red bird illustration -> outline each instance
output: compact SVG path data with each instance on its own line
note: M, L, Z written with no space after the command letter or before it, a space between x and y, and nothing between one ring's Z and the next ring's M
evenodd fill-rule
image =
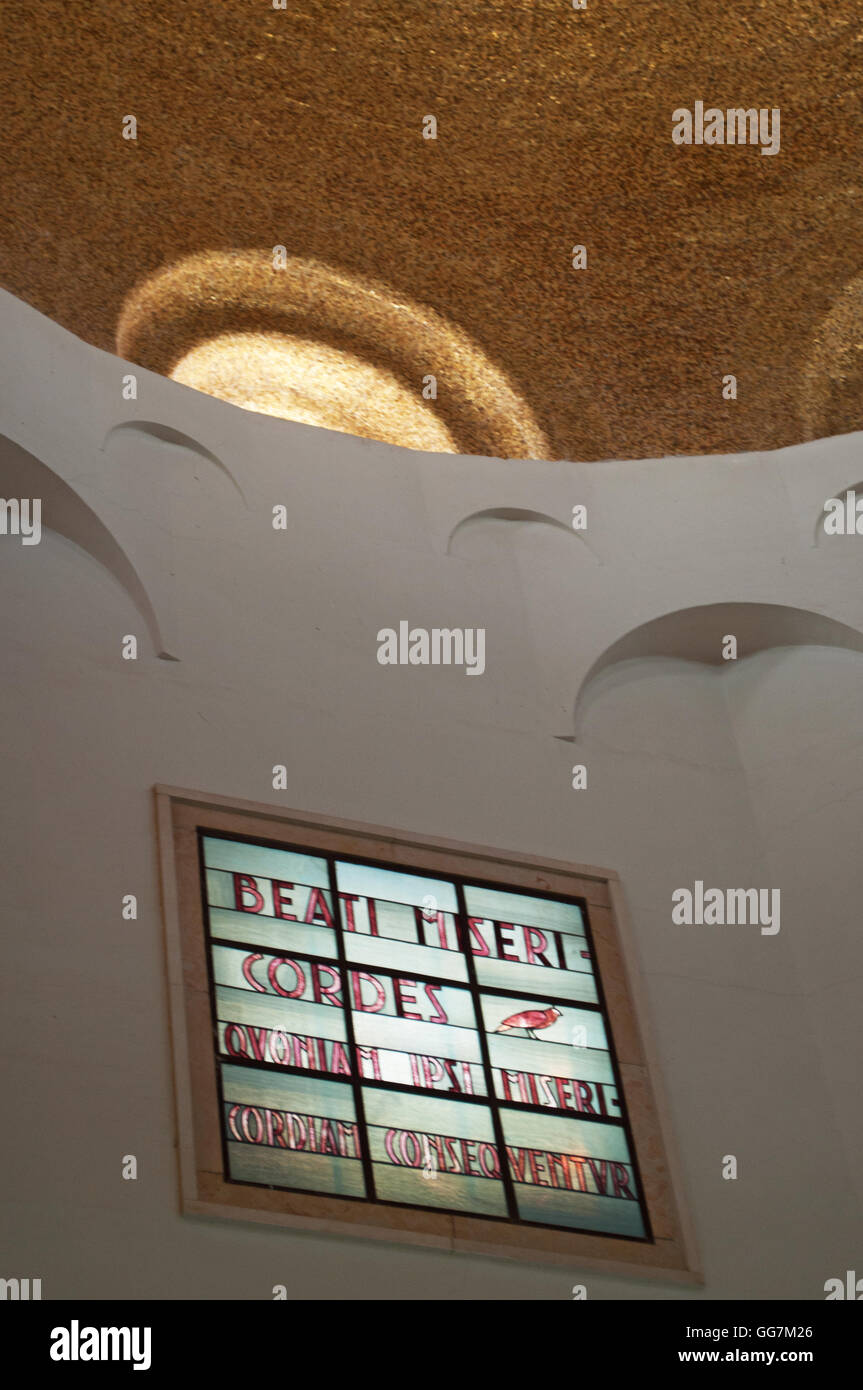
M546 1009L536 1009L520 1012L510 1016L504 1020L495 1031L499 1033L509 1032L514 1029L524 1028L530 1037L536 1040L536 1034L534 1030L547 1028L558 1018L562 1016L560 1011L553 1006Z

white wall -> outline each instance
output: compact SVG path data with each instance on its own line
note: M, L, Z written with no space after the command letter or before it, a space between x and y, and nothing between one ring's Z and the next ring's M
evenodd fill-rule
M813 539L822 501L857 480L859 435L767 455L576 465L422 455L244 413L141 371L137 402L121 401L119 361L85 346L13 298L3 295L0 429L59 476L93 510L127 553L149 594L173 661L158 660L141 614L113 575L72 541L46 530L38 547L0 536L2 627L4 1074L6 1137L2 1191L2 1275L43 1278L43 1297L267 1298L278 1282L300 1297L568 1298L572 1282L587 1282L590 1298L813 1298L860 1261L858 1002L862 968L859 833L863 777L863 654L820 647L771 650L726 668L648 658L605 674L587 694L574 745L574 700L588 670L610 644L642 622L688 605L740 602L797 605L863 629L860 553ZM179 1214L167 1005L150 788L160 782L613 868L622 875L706 1277L703 1293L645 1281L184 1218ZM405 617L417 626L485 626L488 668L481 678L442 668L381 668L375 633ZM671 892L700 878L710 886L780 888L782 930L672 926ZM452 531L473 514L518 507L567 523L575 502L590 508L586 538L549 525L485 519ZM137 418L184 430L225 464L131 430L105 438L112 426ZM121 921L120 897L138 894L139 922ZM588 791L570 789L572 763L588 765ZM140 1180L121 1181L121 1157L138 1155ZM121 660L121 637L139 636L140 660ZM272 530L273 504L288 505L288 532ZM272 791L273 764L289 767L288 791ZM738 1156L740 1179L721 1180L725 1154Z

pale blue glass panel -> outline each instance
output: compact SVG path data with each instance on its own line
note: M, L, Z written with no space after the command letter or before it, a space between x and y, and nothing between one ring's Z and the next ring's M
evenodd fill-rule
M243 1003L237 1006L221 1000L229 996L219 996L219 1014L225 1009L231 1009L235 1014L241 1007L245 1013L253 1013L257 1006L256 1001L263 1001L268 998L291 1007L283 1013L281 1026L284 1031L306 1036L344 1039L345 1033L344 1012L329 1006L300 1000L277 1001L275 996L255 995L249 992L243 994ZM236 1020L242 1022L254 1022L250 1019ZM235 991L238 997L241 991Z
M445 1057L458 1057L478 1063L482 1057L477 1030L441 1025L435 1025L399 1019L384 1015L363 1015L353 1014L354 1030L357 1042L364 1045L395 1049L406 1052Z
M432 1173L434 1169L420 1170L377 1164L374 1171L376 1194L379 1200L400 1203L413 1206L440 1207L468 1215L506 1217L508 1213L505 1195L501 1184L482 1177L440 1173L425 1178L424 1171Z
M326 1195L360 1198L366 1197L364 1175L361 1163L357 1160L295 1151L287 1155L277 1148L237 1143L229 1139L228 1146L229 1175L232 1180L300 1190Z
M365 1196L359 1133L351 1087L343 1083L261 1071L222 1063L223 1121L228 1150L229 1176L233 1179L349 1196Z
M519 1215L522 1220L632 1238L644 1238L645 1232L641 1209L637 1201L623 1200L611 1197L586 1194L563 1194L559 1190L537 1186L518 1186L516 1190Z
M576 1155L607 1159L621 1163L630 1163L630 1157L625 1130L619 1124L599 1124L586 1119L557 1115L542 1115L502 1106L500 1112L503 1118L506 1143L529 1148L542 1147L554 1152L563 1151Z
M586 1003L597 1003L598 999L596 984L588 968L573 971L518 963L474 955L477 978L479 985L529 992L536 996L544 995Z
M500 1111L504 1132L506 1161L515 1188L520 1218L554 1225L604 1230L615 1234L644 1235L636 1182L625 1132L621 1126L515 1110L504 1107Z
M466 963L462 954L452 950L445 950L438 947L426 947L385 938L344 932L344 940L348 959L353 962L374 966L386 966L409 975L414 971L418 974L450 978L466 982L468 978Z
M215 992L218 1018L227 1022L232 1021L245 1025L305 1033L311 1031L328 1038L344 1040L346 1035L344 1011L324 1005L280 999L276 996L256 994L249 991L218 985Z
M351 1084L295 1075L285 1075L270 1071L236 1066L224 1061L221 1065L223 1097L225 1101L239 1102L302 1113L325 1110L329 1117L352 1123L356 1119L353 1092Z
M441 1099L437 1097L377 1091L364 1088L363 1097L378 1198L414 1205L442 1207L473 1214L507 1216L507 1209L491 1115L485 1106Z
M577 905L498 889L466 885L464 891L468 916L533 926L549 932L555 931L585 936L585 928L581 910Z
M329 887L327 859L288 850L206 836L203 839L205 866L212 868L289 882L295 882L325 888Z
M297 923L257 914L239 912L210 906L210 930L213 937L259 945L269 950L307 952L334 960L338 953L335 933L325 926Z
M457 899L455 887L445 880L409 873L340 861L336 861L336 868L338 893L355 893L362 897L423 906L427 898L434 899L437 909L449 913L457 913Z

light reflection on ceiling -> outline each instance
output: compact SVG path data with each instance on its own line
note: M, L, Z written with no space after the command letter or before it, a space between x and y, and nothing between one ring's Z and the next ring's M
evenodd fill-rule
M170 372L174 380L251 411L427 451L454 453L458 450L448 429L419 394L400 383L393 374L349 352L322 343L282 334L226 333L191 348Z

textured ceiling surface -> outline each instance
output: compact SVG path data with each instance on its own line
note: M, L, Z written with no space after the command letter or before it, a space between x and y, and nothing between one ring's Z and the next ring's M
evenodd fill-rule
M583 12L560 0L293 0L281 11L268 0L152 0L136 4L18 0L1 19L11 68L2 95L3 190L0 283L84 339L114 352L123 308L136 286L176 263L203 252L263 251L274 246L428 306L474 341L528 404L554 458L595 459L758 450L863 427L863 122L861 118L863 8L858 0L747 0L589 0ZM755 147L674 145L671 113L698 101L710 106L781 109L781 149L768 158ZM573 245L587 246L587 270L571 266ZM722 399L724 375L737 376L737 400ZM137 117L137 140L122 139L123 116ZM424 116L438 119L437 139L421 138Z

